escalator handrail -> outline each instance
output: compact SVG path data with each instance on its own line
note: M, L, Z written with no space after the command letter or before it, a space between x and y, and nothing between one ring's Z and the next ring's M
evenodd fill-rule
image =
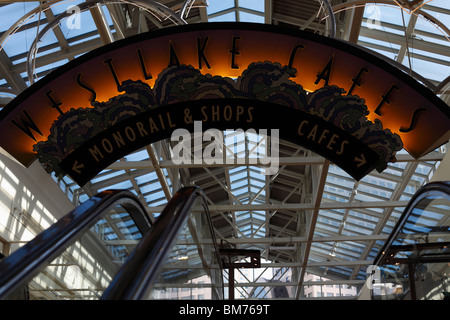
M104 292L101 300L140 300L145 299L145 295L149 287L158 277L160 268L165 261L166 257L191 210L196 200L200 197L203 202L207 215L209 227L212 235L212 239L218 261L220 261L219 253L214 231L203 191L197 187L184 187L178 191L168 203L155 223L152 228L142 239L133 252L128 260L124 263L112 282Z
M416 205L428 197L437 195L446 197L450 199L450 181L435 181L427 184L421 187L412 197L408 203L394 228L386 241L383 246L374 260L374 265L379 265L383 261L384 255L392 244L396 238L398 234L403 227Z
M126 209L135 222L137 227L142 234L147 233L151 226L152 222L145 208L136 196L130 192L125 190L107 190L97 194L64 216L46 230L37 235L35 238L7 257L0 264L0 299L3 299L16 289L25 285L31 278L35 276L49 263L65 250L66 247L77 240L82 234L90 228L111 209L120 205Z

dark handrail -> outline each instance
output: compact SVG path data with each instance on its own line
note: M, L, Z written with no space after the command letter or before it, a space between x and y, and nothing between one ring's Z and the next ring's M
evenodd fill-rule
M450 199L450 182L446 181L435 181L427 184L421 187L412 197L402 214L399 220L380 251L377 256L374 260L374 265L379 265L384 258L384 254L392 244L400 231L403 227L412 211L421 201L431 196L442 195Z
M45 264L50 262L60 254L67 246L76 241L81 234L90 228L112 208L119 205L126 209L135 222L138 228L142 234L146 234L150 228L152 223L144 207L134 194L128 191L122 190L106 190L92 197L84 203L67 214L46 230L41 233L32 240L3 260L0 264L0 299L4 299L5 297L16 289L22 286L45 267Z
M158 277L160 268L165 261L165 258L172 246L195 202L198 198L202 199L207 215L208 222L212 235L213 244L219 261L218 249L209 213L207 207L203 191L197 187L186 187L179 190L168 203L150 231L145 235L129 258L123 265L108 288L103 292L102 300L139 300L144 299L148 288Z

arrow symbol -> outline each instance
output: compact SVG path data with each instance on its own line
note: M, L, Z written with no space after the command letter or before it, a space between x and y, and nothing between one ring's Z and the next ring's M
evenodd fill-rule
M365 162L367 162L363 153L360 156L360 157L355 156L354 161L358 163L357 166L357 168L361 167L363 165L367 163Z
M75 160L74 164L72 168L72 171L77 172L75 173L81 174L81 173L80 169L84 168L84 164L83 163L79 164L78 165L78 161Z

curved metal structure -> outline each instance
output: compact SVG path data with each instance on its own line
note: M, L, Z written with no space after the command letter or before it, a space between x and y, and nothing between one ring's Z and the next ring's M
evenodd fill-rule
M417 80L423 83L427 86L437 94L448 81L448 78L442 82L444 83L437 86L418 73L412 70L405 65L394 60L388 59L384 56L375 51L371 51L372 54L379 56L379 57L388 61L396 67L405 72L410 74ZM388 6L392 6L397 7L398 5L389 0L354 0L332 6L332 12L337 13L342 10L352 9L353 8L363 6L363 7L367 4L380 4ZM412 13L422 17L442 30L446 34L446 38L450 41L450 29L443 23L428 13L419 8Z
M186 21L182 17L178 15L169 8L155 1L149 0L126 1L118 0L91 0L78 5L79 11L84 11L95 6L100 3L104 4L123 3L131 4L146 9L155 11L155 10L170 17L174 18L176 24L186 24ZM71 11L66 11L58 15L41 30L33 42L28 52L26 64L27 68L27 73L30 84L34 83L34 61L38 49L38 45L41 40L47 33L49 31L60 23L60 21L75 13ZM184 10L187 6L183 6Z
M119 190L111 190L99 193L66 215L48 229L40 234L21 248L16 251L0 263L0 299L3 299L13 292L27 283L30 279L41 271L47 264L64 251L67 246L74 242L91 227L111 209L119 205L126 209L135 222L143 235L151 228L151 221L145 209L138 199L131 192Z
M319 0L321 1L325 4L327 9L330 20L330 35L328 35L332 38L335 38L336 36L336 22L335 17L332 6L328 0Z
M164 263L169 251L182 227L185 223L195 203L198 199L202 200L203 209L205 210L209 228L212 233L212 239L217 261L220 261L219 252L215 240L214 231L204 196L203 191L197 187L186 187L178 191L169 202L153 227L144 237L138 245L133 253L118 273L114 280L102 296L102 300L141 300L146 298L148 293L149 288L159 275L160 269Z
M345 8L349 8L357 6L363 6L369 3L376 3L383 4L391 6L397 6L395 7L399 6L389 0L356 0L352 1L346 2L333 6L333 12L335 12L341 10ZM415 10L414 13L415 15L416 13L421 15L425 18L438 26L444 31L446 32L449 37L450 37L450 29L443 23L426 12L419 8L419 9Z
M13 34L20 28L21 24L31 18L35 15L40 12L43 12L48 9L54 4L59 2L61 0L51 0L43 3L34 9L28 12L18 20L5 31L0 38L0 52L3 48L4 44L9 37Z
M372 299L405 300L450 300L450 282L447 275L450 261L450 228L448 224L450 215L450 181L429 183L421 188L412 198L403 213L393 231L375 259L374 264L377 269L372 269L379 274L374 276L371 287Z

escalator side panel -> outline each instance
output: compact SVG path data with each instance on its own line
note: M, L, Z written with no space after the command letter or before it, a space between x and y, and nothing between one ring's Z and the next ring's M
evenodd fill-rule
M371 289L372 299L377 300L450 300L450 182L433 182L424 186L414 194L388 239L380 251L374 262L378 276Z
M147 298L148 290L152 285L160 274L160 270L181 229L185 224L189 213L195 202L199 197L203 201L203 205L207 211L206 203L203 192L197 187L186 187L178 191L169 202L152 228L144 237L125 264L124 264L111 284L102 296L102 300L141 300ZM212 239L217 261L221 261L218 255L218 248L215 240L214 231L210 217L207 212L208 226L212 235ZM223 282L221 288L223 298Z
M0 264L0 299L4 299L10 293L19 288L24 286L31 278L37 274L67 246L74 241L91 227L111 208L118 205L121 205L130 211L130 215L134 218L143 235L150 229L151 221L147 214L145 209L136 197L131 192L120 190L109 190L100 193L90 199L60 219L48 229L41 233L28 243L3 260Z

